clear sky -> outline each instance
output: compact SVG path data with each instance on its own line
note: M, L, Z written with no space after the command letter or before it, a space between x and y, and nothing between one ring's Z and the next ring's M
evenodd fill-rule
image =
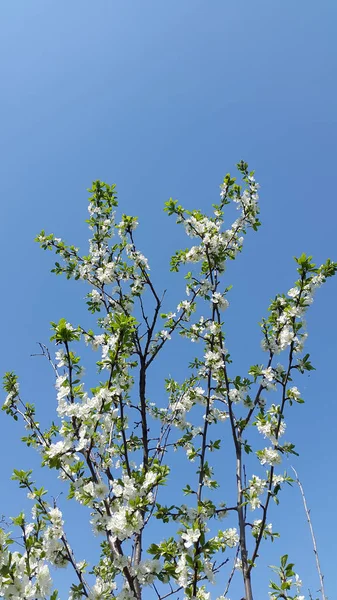
M176 227L162 212L163 203L172 195L188 207L205 209L217 200L221 179L242 158L249 162L261 184L261 218L263 225L258 234L249 234L243 254L228 271L228 284L233 283L227 329L233 355L242 371L259 359L259 330L257 325L274 294L288 290L296 276L293 256L307 251L318 263L328 257L337 260L336 226L337 92L336 0L210 0L133 1L129 0L3 0L0 5L1 143L0 153L1 193L0 249L2 278L0 371L17 370L27 400L36 401L45 416L53 406L52 375L40 358L31 358L37 341L48 342L51 321L64 317L75 323L85 320L84 288L49 275L53 260L51 253L43 253L32 240L43 227L86 250L86 189L94 178L117 183L122 211L140 216L139 243L149 259L158 286L164 288L177 280L167 277L168 259L178 245L186 245ZM337 282L332 280L320 290L308 318L309 336L307 348L318 371L298 383L307 403L293 411L288 434L301 453L296 465L305 487L315 527L329 598L337 598L336 567L336 438ZM265 550L264 564L274 563L288 550L306 584L314 592L318 587L311 545L297 489L287 492L273 521L283 537ZM0 513L16 514L25 502L14 482L8 483L12 470L36 465L36 458L19 444L20 428L0 414L0 443L2 494ZM267 597L268 573L262 569L256 576L259 600ZM69 536L80 546L81 540L74 518L68 526ZM164 363L158 381L167 374Z

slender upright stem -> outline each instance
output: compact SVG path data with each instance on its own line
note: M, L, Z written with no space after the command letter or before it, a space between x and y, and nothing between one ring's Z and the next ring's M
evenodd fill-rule
M309 526L310 531L313 545L313 549L315 556L317 571L319 576L320 582L320 591L322 596L322 600L328 600L325 594L324 585L324 577L321 570L316 540L314 532L310 515L310 510L307 505L306 499L301 481L299 480L298 475L294 467L292 467L296 477L296 482L300 490L307 519Z

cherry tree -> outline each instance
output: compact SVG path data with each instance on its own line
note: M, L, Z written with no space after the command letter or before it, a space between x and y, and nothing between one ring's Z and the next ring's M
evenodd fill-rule
M177 251L170 261L172 272L185 271L186 295L166 313L164 292L155 288L147 259L139 250L136 239L137 218L123 214L117 217L116 187L96 180L89 191L89 251L83 256L78 248L42 231L36 239L43 249L54 251L60 257L52 272L87 283L86 307L98 319L94 329L68 322L66 318L52 324L56 355L41 343L41 347L54 372L57 397L57 416L46 430L41 427L34 405L21 398L17 374L9 372L4 375L4 412L25 425L24 442L39 451L43 466L57 472L61 488L67 490L69 501L86 505L99 556L95 564L89 564L88 557L76 556L68 539L61 508L49 498L47 490L35 482L31 471L15 470L13 476L32 502L31 513L12 517L12 527L0 529L0 596L9 600L59 599L51 577L54 567L73 569L74 579L68 599L129 600L177 598L204 600L215 598L211 586L216 581L224 591L216 600L228 600L233 577L241 577L245 600L254 599L253 573L257 569L265 541L277 537L268 519L271 504L277 502L283 486L294 481L282 466L283 458L296 453L294 443L282 440L291 406L303 402L296 382L300 375L314 368L306 351L305 314L312 302L315 290L337 271L337 264L328 260L318 268L307 255L296 258L298 277L289 291L276 296L261 324L261 343L266 356L264 364L253 364L246 375L237 375L223 332L230 288L224 284L225 266L241 252L247 230L259 230L258 184L244 161L238 164L240 184L228 174L220 187L220 199L208 217L198 210L188 210L172 199L165 203L166 214L173 216L195 245ZM148 384L156 359L175 335L198 344L195 358L186 367L186 378L180 382L167 374L165 402L153 402L148 396ZM270 600L285 598L303 600L300 580L286 554L276 569L278 580L270 583ZM233 451L233 476L224 487L231 490L228 501L216 492L222 478L213 456L221 456L223 439L231 440ZM98 353L96 387L88 388L78 350L83 342ZM188 480L177 495L181 501L167 504L170 489L178 484L169 469L174 451L179 454L183 473L188 473ZM224 214L228 204L235 204L239 213L229 230L224 227Z

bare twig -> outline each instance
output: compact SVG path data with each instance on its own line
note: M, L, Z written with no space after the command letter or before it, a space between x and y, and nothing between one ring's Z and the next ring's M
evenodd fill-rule
M56 367L51 358L50 352L47 346L41 342L37 342L37 343L40 347L41 351L41 353L34 353L30 355L33 357L38 356L42 356L46 358L50 364L54 372L56 377L58 377L58 371Z
M226 597L228 592L233 578L236 570L236 566L238 557L240 550L240 545L238 544L236 551L235 558L234 556L233 566L227 583L226 588L223 595Z
M301 481L299 480L298 475L294 467L291 467L294 473L296 478L296 483L297 483L301 493L304 507L311 535L313 545L313 549L315 556L317 571L319 576L320 582L320 591L322 596L322 600L327 600L327 596L325 595L324 584L324 577L321 570L318 553L316 541L312 524L310 514L310 510L307 505L306 499Z

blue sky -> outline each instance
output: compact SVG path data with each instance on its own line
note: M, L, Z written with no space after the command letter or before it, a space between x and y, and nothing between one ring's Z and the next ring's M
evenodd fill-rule
M52 253L43 253L32 240L43 227L86 250L86 188L97 178L117 183L122 211L140 216L139 244L148 256L158 287L174 286L177 280L168 275L168 257L185 242L179 230L162 212L163 202L172 196L188 207L205 209L217 200L221 179L242 157L249 162L261 184L261 218L263 226L257 234L249 234L243 254L228 270L226 284L233 284L227 330L231 350L241 373L258 360L260 335L257 323L265 313L270 299L278 292L287 291L295 278L293 256L307 251L318 263L328 257L337 260L335 167L337 155L336 79L337 47L335 32L337 9L335 1L220 0L122 1L7 0L0 5L1 137L1 212L0 233L2 282L1 307L2 320L1 371L17 370L28 401L36 401L45 416L53 402L52 375L40 358L31 358L38 341L48 342L51 321L64 317L76 323L85 320L84 288L51 275ZM335 476L336 386L336 313L337 279L320 290L308 318L309 338L307 348L318 371L298 383L307 403L292 413L288 436L295 440L301 457L295 462L309 498L329 597L336 597L335 558L337 549L334 510L337 488ZM288 550L308 588L318 588L310 542L299 496L296 490L286 493L275 520L283 538L265 551L264 565L274 561ZM8 483L13 468L35 466L36 458L19 444L20 429L2 415L0 447L2 459L1 476L4 487L0 513L15 514L24 501L14 483ZM263 569L256 574L257 598L267 597L268 573ZM167 370L164 362L152 385L154 392ZM72 523L68 532L80 543L81 539ZM174 369L174 356L168 352L167 359Z

